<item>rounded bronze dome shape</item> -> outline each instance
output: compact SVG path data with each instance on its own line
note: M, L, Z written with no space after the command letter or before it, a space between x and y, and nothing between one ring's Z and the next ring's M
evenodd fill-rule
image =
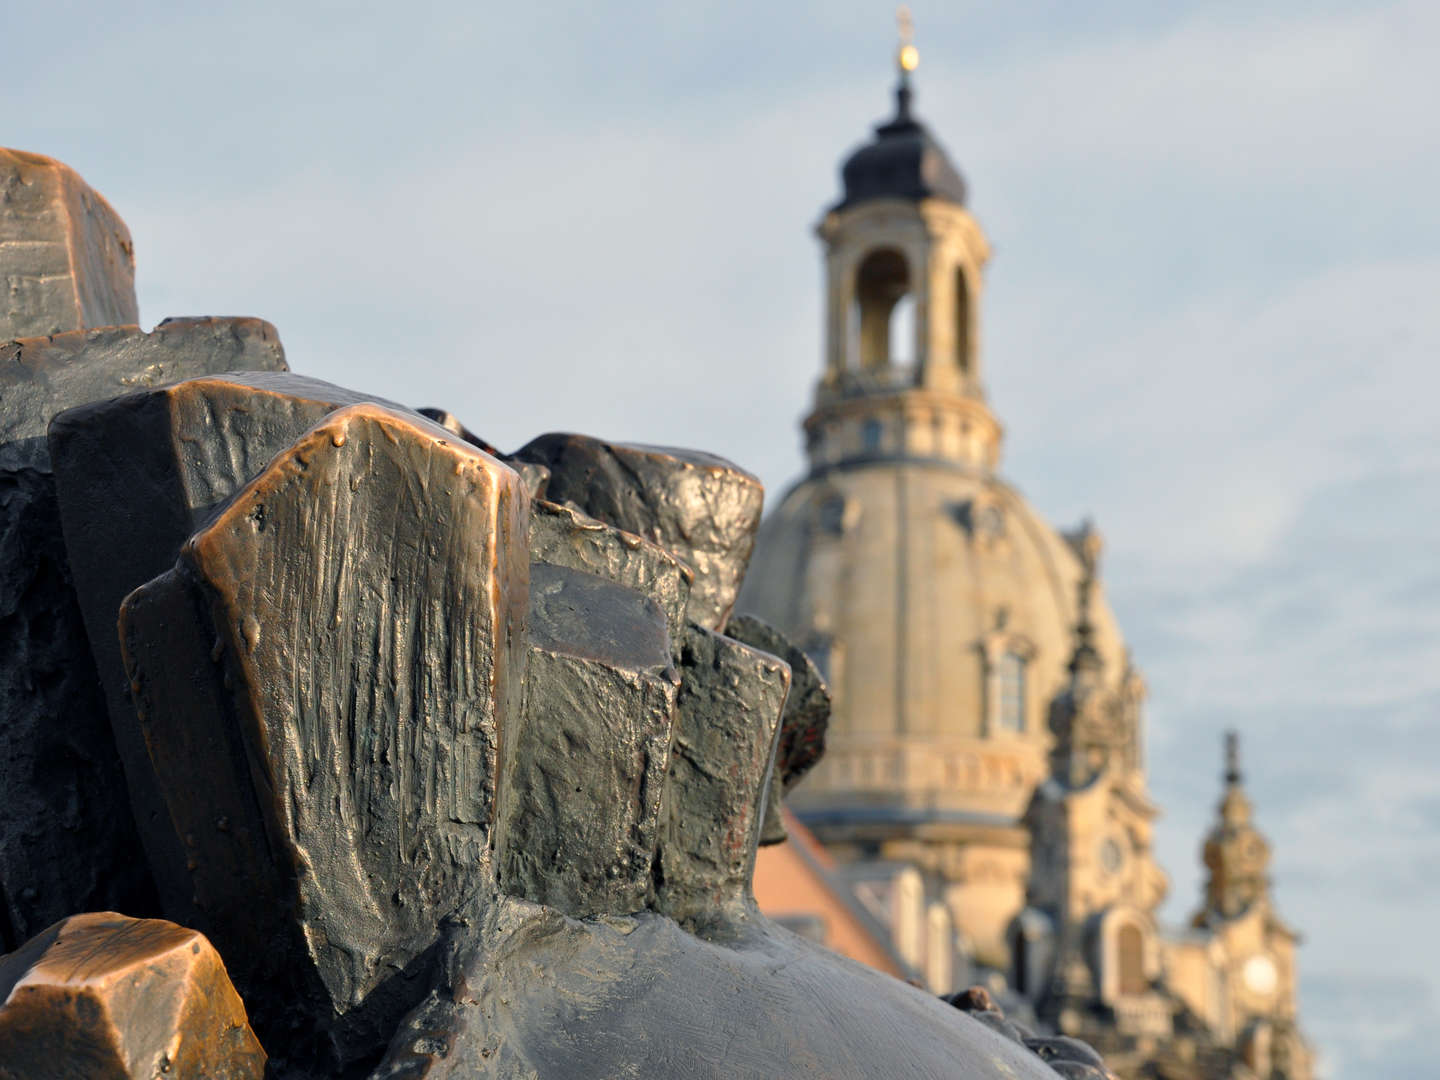
M701 939L658 913L581 922L524 901L502 900L487 915L477 948L460 966L454 995L428 1003L405 1021L375 1079L473 1077L560 1080L576 1077L640 1076L652 1080L778 1080L823 1077L833 1080L903 1077L919 1080L1055 1080L1055 1074L1036 1055L938 998L799 938L754 913Z

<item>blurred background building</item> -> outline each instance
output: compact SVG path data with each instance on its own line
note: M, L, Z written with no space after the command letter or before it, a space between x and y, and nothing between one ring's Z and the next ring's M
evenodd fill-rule
M981 345L982 296L990 243L968 209L964 178L914 112L915 49L902 40L894 115L842 163L842 198L825 211L816 231L824 248L824 358L804 432L809 469L768 514L739 606L782 629L806 649L826 675L836 700L825 759L790 798L792 842L762 853L756 893L773 916L853 957L944 993L971 983L986 984L1017 1018L1094 1042L1124 1076L1310 1078L1312 1057L1296 1021L1295 934L1272 907L1268 882L1269 846L1251 821L1235 735L1228 736L1219 818L1204 844L1206 889L1186 930L1167 932L1156 921L1169 882L1152 855L1152 824L1159 811L1147 790L1143 706L1146 690L1098 579L1101 537L1088 522L1066 533L1052 528L1000 474L1003 427L986 402Z

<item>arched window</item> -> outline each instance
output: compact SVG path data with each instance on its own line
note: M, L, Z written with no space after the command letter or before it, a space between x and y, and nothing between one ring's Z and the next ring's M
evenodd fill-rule
M891 353L891 322L897 303L911 292L908 266L904 256L897 249L885 248L871 252L863 261L857 272L855 291L855 303L858 315L859 362L862 369L883 368L895 363L898 358ZM911 343L913 339L913 312L911 318Z
M1024 657L1013 651L1007 651L999 659L996 676L996 696L994 712L994 725L996 730L1013 733L1022 733L1025 729L1026 699L1026 663Z
M905 364L914 360L916 352L916 328L915 324L916 306L912 295L908 293L898 299L890 314L888 329L889 341L887 355L891 364Z
M1140 929L1132 923L1127 923L1119 928L1116 937L1118 992L1123 995L1136 995L1144 993L1148 987L1144 971L1144 941Z
M970 297L964 269L957 266L955 272L955 331L956 363L962 374L969 375L971 371L970 340Z

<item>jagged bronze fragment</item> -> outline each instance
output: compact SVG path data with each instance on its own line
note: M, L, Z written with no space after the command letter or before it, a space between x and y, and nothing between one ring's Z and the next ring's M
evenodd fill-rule
M641 911L648 903L678 693L666 616L654 599L597 575L538 561L531 566L530 644L523 714L504 737L497 828L500 883L510 894L552 906L575 917Z
M693 572L670 551L638 536L597 520L568 507L544 500L534 500L531 505L529 542L532 561L591 573L642 593L660 606L665 615L671 639L676 648L683 639Z
M700 930L753 902L749 891L784 702L790 683L790 668L779 658L692 624L687 631L682 652L679 710L666 793L666 815L657 874L656 908L686 926Z
M114 655L117 594L103 617L86 627L79 600L94 601L85 582L76 585L65 541L46 431L57 412L176 379L244 368L284 370L284 354L273 326L259 319L169 319L148 335L133 325L82 330L0 344L0 718L0 880L0 949L10 948L63 916L85 909L116 908L137 914L159 914L141 845L90 645L96 643ZM95 445L81 466L105 476L117 458L146 458L150 448L144 443ZM102 561L115 556L116 521L100 518L87 538ZM131 777L139 786L142 826L159 815L158 799L146 797L144 772ZM140 501L132 507L135 515L161 515L164 511Z
M155 1080L166 1077L203 1077L209 1080L263 1080L267 1056L247 1023L245 1010L215 950L202 934L166 921L130 918L109 911L72 916L50 927L0 963L0 1080L38 1080L45 1077L73 1077L79 1080Z
M185 544L176 567L126 600L121 618L126 661L152 762L207 929L245 992L264 1038L301 1014L338 1064L364 1056L424 989L444 921L491 880L489 852L497 744L520 704L529 562L525 541L526 495L516 472L417 416L366 403L331 413L282 453ZM208 656L176 655L171 646L186 633L211 644Z
M659 544L687 563L695 573L686 614L689 620L709 629L722 630L732 610L753 548L763 501L763 487L755 477L720 457L695 451L615 443L581 435L548 434L531 441L513 455L517 460L542 464L551 471L544 497L554 502L572 505L590 516Z
M92 327L133 324L138 321L132 240L128 228L109 203L69 166L42 155L0 147L0 282L0 340L55 334Z
M765 845L783 842L787 835L780 809L784 795L798 783L823 755L831 707L830 695L818 668L806 653L773 627L752 615L740 614L729 620L725 635L783 659L791 668L791 687L786 700L760 843Z

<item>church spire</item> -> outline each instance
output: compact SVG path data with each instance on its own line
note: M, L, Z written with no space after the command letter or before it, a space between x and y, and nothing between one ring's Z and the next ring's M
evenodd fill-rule
M1218 820L1206 839L1203 850L1204 863L1208 871L1204 905L1193 921L1198 925L1233 918L1245 912L1256 902L1268 896L1269 844L1252 823L1253 809L1243 784L1238 733L1232 730L1225 734L1224 769L1224 791L1218 807Z
M1242 775L1240 767L1239 740L1238 732L1232 730L1225 733L1225 758L1226 766L1224 779L1228 788L1238 787L1242 781Z
M902 5L897 10L897 23L899 34L899 45L896 58L898 75L896 91L897 111L896 121L900 123L911 123L910 107L913 96L910 78L911 73L918 67L919 53L913 42L914 36L913 20L908 5Z
M1049 724L1055 739L1052 754L1052 773L1071 789L1084 786L1104 768L1110 756L1111 744L1120 733L1116 728L1118 702L1103 691L1104 661L1095 643L1096 630L1092 614L1092 601L1103 543L1091 520L1086 519L1078 530L1065 536L1081 562L1081 574L1077 583L1073 649L1067 667L1070 679L1052 704Z

